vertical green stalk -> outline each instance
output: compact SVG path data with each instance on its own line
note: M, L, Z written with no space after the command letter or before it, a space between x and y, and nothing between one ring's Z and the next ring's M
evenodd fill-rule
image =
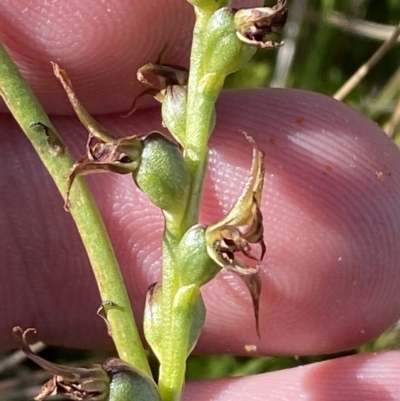
M208 68L211 61L215 59L215 45L219 43L219 36L230 36L237 44L236 49L241 47L230 24L232 20L232 16L229 11L214 19L213 29L217 32L217 36L210 33L209 23L216 10L215 3L212 10L202 9L195 6L196 20L193 36L189 78L186 114L186 131L183 143L185 161L191 174L191 187L184 216L179 228L174 227L174 222L166 221L166 234L170 231L178 232L179 236L174 240L177 244L189 228L198 223L199 213L205 174L207 165L208 149L207 143L213 128L214 106L222 87L223 79L228 73L236 54L232 52L226 57L221 58L230 62L228 67L219 65L215 70ZM200 293L199 288L191 293L191 302L183 301L181 292L186 290L190 292L188 286L179 288L179 270L177 265L183 261L175 260L173 247L165 234L164 239L163 277L163 320L165 335L162 354L159 380L159 387L163 401L178 401L184 384L185 368L190 327L193 321L193 305L198 301Z
M101 296L103 302L112 302L115 306L107 307L107 319L109 323L112 337L120 357L146 374L150 376L150 371L134 318L127 292L108 236L98 211L82 179L77 179L70 194L71 208L71 214L75 222L85 247L95 275ZM66 177L75 162L57 134L53 125L2 45L0 43L0 93L14 117L32 144L53 179L61 194L65 195L67 186ZM39 123L43 126L32 125Z
M173 242L178 243L185 232L198 221L201 197L207 162L207 143L210 133L210 123L214 102L205 102L203 96L198 92L199 82L201 78L201 66L203 62L202 43L203 32L211 13L203 12L196 8L196 22L193 37L188 88L187 125L184 149L184 156L191 174L191 185L186 212L179 228L174 232L179 232L180 238L176 238ZM163 356L161 361L159 379L159 388L163 401L179 401L183 386L186 366L188 333L191 323L190 306L179 305L180 310L187 310L180 313L186 317L186 321L180 320L174 310L174 302L179 286L176 265L172 255L174 248L168 238L169 225L173 231L173 222L166 223L166 233L164 237L163 270L163 321L165 329L164 350ZM196 300L199 295L195 295Z
M199 214L201 197L207 162L208 149L207 144L210 133L211 119L217 95L207 99L200 92L200 83L202 76L202 66L204 62L204 52L202 52L202 43L208 21L212 14L195 7L196 17L196 21L194 29L190 65L190 72L188 86L187 113L186 122L186 132L184 148L185 149L184 156L192 177L191 189L184 219L182 225L182 233L186 232L192 225L197 223Z

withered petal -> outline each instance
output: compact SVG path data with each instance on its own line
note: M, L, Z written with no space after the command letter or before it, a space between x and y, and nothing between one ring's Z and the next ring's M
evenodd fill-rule
M256 147L252 138L246 135L247 140L253 144L253 153L251 170L248 179L240 196L228 214L220 221L207 227L206 232L209 255L219 264L226 267L229 265L235 267L242 268L242 264L233 254L240 251L253 260L261 261L265 254L265 245L263 237L263 225L262 216L259 206L261 199L265 171L264 164L264 154ZM261 256L257 257L252 253L250 244L260 244L261 250Z
M55 376L43 386L36 400L42 400L48 396L59 394L67 396L73 400L77 400L106 401L108 396L110 380L108 375L101 365L94 364L89 368L71 367L53 363L46 360L33 353L27 341L28 335L36 333L35 329L31 328L24 330L21 327L17 326L13 328L13 333L21 348L28 358L45 370L53 374Z
M159 100L158 95L161 92L157 89L152 88L148 88L142 92L134 99L130 108L125 113L120 115L122 118L126 118L132 115L136 110L138 106L138 101L142 98L149 95L153 97L157 100L161 102L163 100Z
M277 4L273 7L262 7L238 10L235 16L236 33L240 40L250 45L262 48L275 48L283 45L283 41L281 40L283 27L286 21L288 12L287 1L285 0L279 0Z
M69 201L69 197L72 185L77 176L103 172L113 172L121 174L127 174L132 173L137 169L140 164L141 157L141 153L143 149L143 138L136 136L131 136L114 140L113 142L102 143L96 143L92 146L93 136L89 135L86 147L86 155L75 163L68 175L68 179L65 204L64 208L68 211L70 207Z
M189 74L187 69L176 65L160 64L148 63L140 68L137 72L137 78L143 85L150 86L152 85L145 77L146 74L159 80L160 90L166 89L166 87L173 85L180 85L185 86L188 82L188 78Z
M162 103L166 94L166 89L175 86L186 86L188 82L188 71L186 68L174 65L168 65L149 63L139 68L137 72L137 79L145 86L149 87L136 97L128 111L121 116L123 117L127 117L133 114L136 110L138 100L145 96L150 95L159 102ZM158 88L152 88L153 84L145 77L147 75L152 78L156 78L158 81Z
M261 199L265 173L264 160L264 153L258 149L251 137L245 134L246 139L253 145L252 163L250 173L242 192L235 204L227 215L222 220L215 224L209 226L209 231L210 231L223 226L234 226L239 227L244 226L252 226L256 223L253 221L258 219L261 212L259 212L259 207Z

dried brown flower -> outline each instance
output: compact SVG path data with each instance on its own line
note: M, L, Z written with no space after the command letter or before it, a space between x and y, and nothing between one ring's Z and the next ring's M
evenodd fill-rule
M288 12L287 1L285 0L279 0L277 4L273 7L265 7L237 10L235 17L235 24L237 31L237 36L244 42L257 47L264 48L275 48L283 45L282 36L282 29L286 21Z

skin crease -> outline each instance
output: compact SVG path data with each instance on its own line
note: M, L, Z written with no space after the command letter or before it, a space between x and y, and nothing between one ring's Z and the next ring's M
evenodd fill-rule
M225 92L218 103L218 124L210 143L210 160L201 218L204 223L214 222L227 212L240 192L250 165L251 148L238 129L248 132L266 154L266 177L262 204L267 252L262 269L263 290L261 298L261 341L256 338L250 299L242 283L227 273L222 273L203 290L208 316L197 352L229 352L245 355L245 344L257 345L257 354L320 354L352 348L377 336L400 318L399 286L400 282L399 258L400 208L398 204L400 183L400 157L397 149L376 125L341 104L323 96L294 90L259 90ZM140 90L133 72L147 61L156 62L165 46L165 63L187 64L192 19L192 9L183 1L141 2L117 1L99 2L57 1L44 6L40 1L0 2L0 39L6 44L49 113L62 136L77 156L83 154L86 132L75 118L58 81L51 75L50 60L58 62L69 72L78 95L89 111L100 115L98 120L117 135L129 135L161 128L158 108L142 110L126 120L117 114L127 109ZM0 201L0 255L3 267L0 271L0 289L4 307L0 327L0 347L4 350L15 346L10 329L16 324L36 327L41 339L49 343L94 348L110 346L103 322L95 315L99 299L88 262L71 218L62 209L62 200L31 147L9 115L1 114L0 129L2 135L0 181L4 187ZM371 355L359 355L259 376L186 385L186 400L327 400L400 400L400 369L398 351ZM102 174L88 178L116 250L139 322L147 286L160 278L161 215L134 186L130 177Z

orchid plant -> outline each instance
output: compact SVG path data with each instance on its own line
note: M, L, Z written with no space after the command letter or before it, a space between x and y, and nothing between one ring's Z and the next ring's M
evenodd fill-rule
M281 46L280 34L287 15L286 0L281 0L273 7L237 10L227 6L228 0L189 0L194 7L196 18L189 71L177 66L149 63L138 70L137 77L144 87L142 94L134 101L127 115L134 112L142 96L150 95L160 102L163 125L169 130L169 137L157 132L120 138L115 137L91 117L79 100L65 70L53 63L54 73L62 85L76 114L89 133L84 156L75 163L50 121L26 85L12 61L1 47L0 80L0 93L51 174L65 200L65 209L72 214L88 253L101 295L99 313L105 320L120 357L89 368L69 368L48 362L33 353L29 346L29 337L35 329L14 328L14 334L27 355L43 368L55 374L53 379L46 383L36 399L41 400L51 395L62 394L74 400L120 401L129 400L147 400L178 401L181 397L184 381L186 360L200 336L206 313L200 288L213 279L222 268L232 271L243 280L252 297L256 331L259 336L259 301L261 282L258 272L266 250L260 204L264 179L264 156L248 133L244 134L253 153L248 179L243 184L243 191L228 214L219 221L205 227L198 220L208 154L208 141L216 121L214 105L224 84L225 77L241 68L259 48L273 48ZM151 285L148 289L143 324L146 341L160 363L159 377L153 380L119 268L100 217L80 176L103 171L132 175L133 181L155 206L161 209L164 219L162 281Z

